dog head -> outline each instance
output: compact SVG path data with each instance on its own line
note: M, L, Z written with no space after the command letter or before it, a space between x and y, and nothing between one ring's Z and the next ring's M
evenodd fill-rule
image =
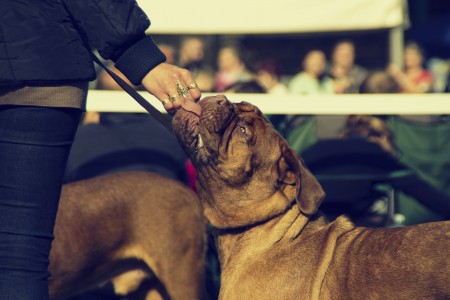
M266 220L285 212L295 201L303 214L311 215L316 212L325 194L319 183L293 151L256 106L246 102L232 103L223 95L204 98L200 103L202 110L200 116L188 111L181 109L174 115L173 126L177 136L195 167L197 174L197 189L205 215L212 225L218 228L234 228L254 224Z

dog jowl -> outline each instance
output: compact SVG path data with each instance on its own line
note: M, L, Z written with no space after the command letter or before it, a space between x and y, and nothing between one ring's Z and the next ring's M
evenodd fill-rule
M302 162L256 106L246 102L232 103L223 95L204 98L200 103L201 107L201 115L184 110L179 110L173 120L173 126L176 133L197 171L197 187L205 214L212 224L219 227L237 227L260 221L266 218L267 214L276 215L287 209L295 200L306 215L315 213L324 196L323 190L315 179L304 166ZM233 206L232 210L226 207Z

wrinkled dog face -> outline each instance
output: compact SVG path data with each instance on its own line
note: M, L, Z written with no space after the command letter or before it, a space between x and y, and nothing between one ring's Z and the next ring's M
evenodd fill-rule
M201 108L200 116L188 111L181 109L175 115L173 121L173 127L180 141L194 165L197 172L197 189L207 218L215 225L219 227L232 227L246 225L253 222L257 222L281 212L291 205L294 200L299 201L300 177L307 179L311 176L302 166L296 155L255 105L246 102L232 103L223 94L212 97L207 97L200 102ZM316 204L306 200L299 205L308 213L313 213L316 209ZM314 180L313 184L319 184Z
M213 178L208 176L208 180L215 178L220 180L231 186L239 186L245 184L251 179L254 172L265 161L260 159L260 154L267 155L274 154L279 156L279 149L271 149L278 143L265 143L265 139L279 140L279 136L257 107L245 102L235 104L227 100L226 96L215 96L206 98L200 102L203 111L200 116L181 110L174 116L173 125L178 137L196 168L200 178L203 173L214 174ZM254 135L257 130L259 135Z

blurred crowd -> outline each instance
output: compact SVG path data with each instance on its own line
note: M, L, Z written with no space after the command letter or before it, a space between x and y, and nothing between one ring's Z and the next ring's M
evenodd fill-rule
M251 83L250 90L242 92L261 92L277 94L291 93L304 95L309 94L346 94L365 93L361 88L371 73L385 73L385 76L380 76L372 82L372 92L385 93L441 93L450 91L449 75L450 61L435 58L427 59L421 46L414 42L405 43L402 66L388 64L384 69L372 70L356 63L357 51L354 43L350 40L342 40L336 43L330 52L331 56L327 57L323 49L313 49L309 51L302 57L292 58L292 64L298 64L298 74L288 74L284 73L277 59L273 57L249 59L245 50L236 43L225 44L218 48L215 57L215 63L211 64L205 58L205 52L209 51L203 38L198 36L190 36L181 39L177 46L164 43L158 44L166 56L168 61L190 70L194 75L198 84L203 92L229 92L236 84Z

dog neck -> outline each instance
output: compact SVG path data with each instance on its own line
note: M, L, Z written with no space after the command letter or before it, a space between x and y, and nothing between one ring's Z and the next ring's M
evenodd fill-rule
M265 219L248 223L248 224L243 225L234 227L225 227L223 228L212 225L214 232L217 236L226 235L234 235L243 233L255 227L262 226L267 223L274 219L278 219L280 216L284 215L294 207L295 202L293 201L285 210L277 214L270 216Z
M292 206L296 199L289 199L282 191L276 191L265 198L249 201L242 200L238 201L227 201L223 200L237 198L241 195L224 195L220 192L212 193L210 191L199 189L198 192L205 218L216 228L223 230L232 230L239 231L243 229L247 229L261 224L286 213Z
M309 226L311 220L317 221L318 216L307 216L303 214L294 202L282 215L277 215L260 222L236 228L219 229L213 227L213 233L215 237L220 263L223 268L230 263L231 256L246 260L248 256L260 252L266 251L275 245L282 243L288 243L298 238L301 232L310 227L318 230L320 226L316 224ZM242 251L243 255L232 255L247 247L251 244L252 252Z

